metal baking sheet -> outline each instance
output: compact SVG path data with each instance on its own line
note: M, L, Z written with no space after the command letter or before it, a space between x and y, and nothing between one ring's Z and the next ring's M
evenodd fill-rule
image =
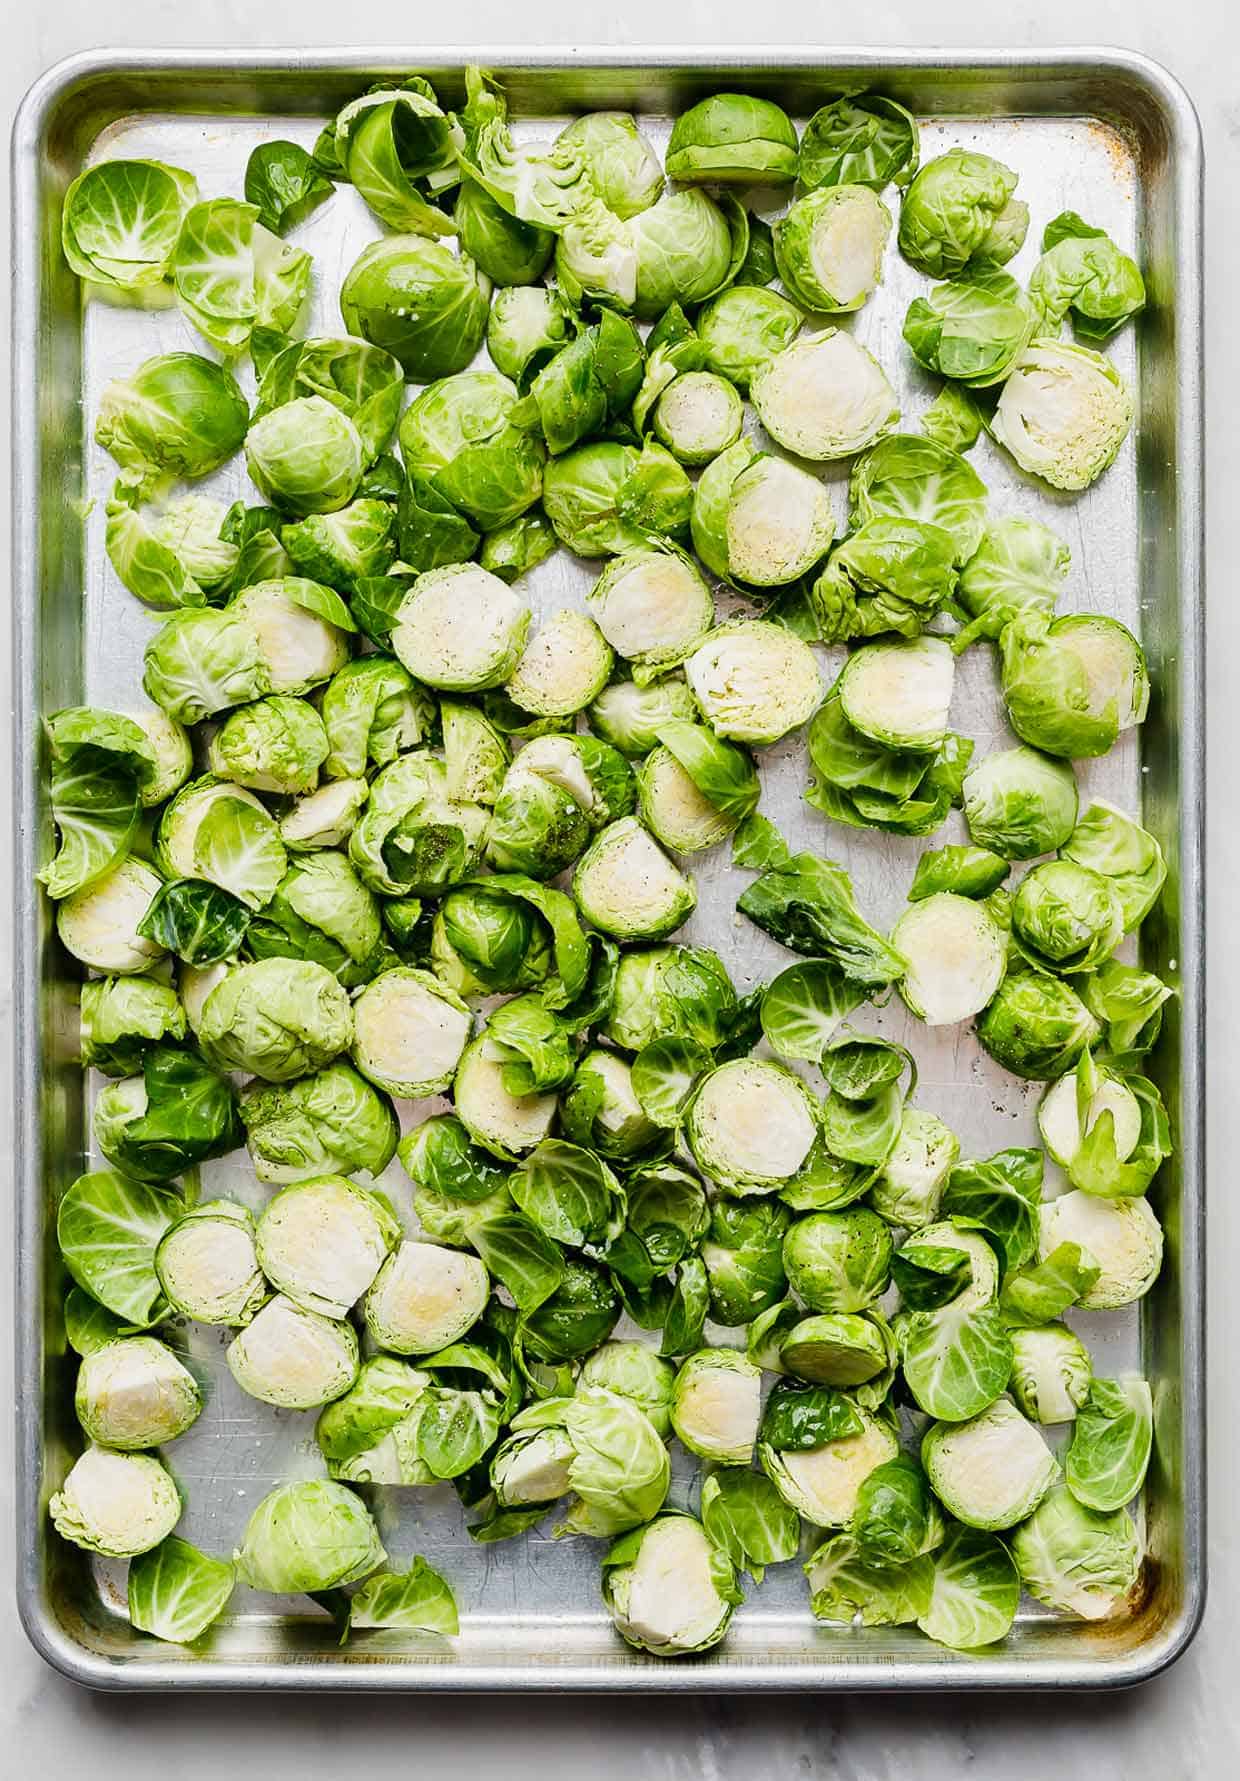
M97 1687L596 1690L944 1689L1120 1685L1144 1679L1171 1662L1193 1636L1203 1601L1202 1375L1202 830L1199 132L1190 101L1163 69L1127 52L805 52L764 48L719 55L676 49L533 54L527 51L90 54L54 68L28 95L15 129L16 577L18 831L16 844L19 1587L21 1615L36 1648L65 1674ZM1157 1449L1142 1509L1150 1550L1140 1605L1123 1619L1083 1626L1027 1604L1004 1646L968 1657L941 1650L910 1629L830 1629L813 1622L799 1565L774 1568L713 1653L668 1664L629 1650L614 1636L598 1596L598 1543L537 1535L492 1547L470 1543L452 1490L371 1492L386 1545L399 1561L419 1550L452 1579L462 1608L462 1636L449 1645L385 1631L342 1651L312 1604L239 1593L204 1649L187 1652L134 1634L125 1617L123 1567L90 1559L51 1534L45 1508L80 1442L59 1308L64 1287L52 1233L58 1194L89 1160L91 1096L76 1064L76 985L30 881L50 837L37 770L39 713L77 702L119 703L135 692L137 658L155 620L119 586L103 555L103 506L114 468L89 437L102 385L155 351L205 348L180 315L87 307L59 255L59 200L82 164L103 157L146 155L193 169L203 192L238 191L250 148L277 135L311 143L322 119L384 72L424 70L451 104L470 59L492 66L509 90L521 133L539 137L581 109L633 108L660 149L676 112L706 93L735 85L775 97L803 123L830 89L874 84L920 115L925 159L955 144L991 152L1017 169L1035 224L1013 271L1027 273L1044 220L1070 206L1104 227L1146 268L1151 307L1110 349L1139 392L1139 419L1115 466L1083 497L1060 497L1027 481L984 439L973 455L998 511L1040 515L1069 541L1074 562L1062 608L1113 613L1142 635L1155 688L1149 723L1101 761L1080 766L1081 790L1142 810L1171 862L1167 896L1141 939L1146 960L1178 987L1155 1068L1180 1138L1154 1195L1169 1238L1162 1280L1138 1311L1074 1319L1106 1370L1141 1365L1155 1386ZM279 1480L318 1473L312 1415L273 1411L243 1396L223 1365L224 1332L186 1324L172 1338L211 1381L203 1418L168 1454L189 1501L180 1532L213 1551L230 1551L258 1499ZM1033 1140L1036 1091L989 1064L967 1028L932 1034L894 1002L861 1022L911 1045L921 1066L919 1098L959 1131L966 1157ZM804 804L805 745L796 737L764 753L764 807L798 845L831 854L852 870L863 908L881 927L900 910L921 843L833 826ZM723 848L693 862L701 903L682 937L717 947L740 982L764 980L791 958L734 912L743 883ZM885 365L911 425L933 396L899 337L905 306L923 283L891 248L878 295L848 324ZM379 227L346 186L297 236L316 256L315 333L340 331L335 299L343 273ZM1006 734L989 651L974 649L961 661L953 717L984 752ZM537 613L582 600L596 569L562 551L522 583ZM203 1188L262 1203L243 1154L209 1166ZM247 485L235 463L203 486L230 499ZM693 1502L694 1469L682 1463L671 1500ZM839 519L845 520L846 471L828 471ZM384 1183L408 1214L408 1185L395 1165ZM957 815L932 845L962 837ZM406 1125L438 1103L402 1108Z

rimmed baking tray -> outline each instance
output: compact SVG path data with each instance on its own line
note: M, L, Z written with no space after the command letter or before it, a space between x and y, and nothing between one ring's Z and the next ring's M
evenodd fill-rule
M16 1133L19 1608L31 1641L62 1673L94 1687L404 1690L810 1690L1091 1687L1137 1683L1168 1665L1192 1638L1204 1604L1203 1119L1201 160L1197 121L1185 92L1159 66L1126 51L815 51L768 46L707 54L695 49L87 53L51 69L25 98L14 130L16 837ZM1163 1277L1137 1312L1080 1320L1106 1369L1140 1364L1155 1388L1156 1450L1142 1509L1150 1553L1137 1606L1120 1618L1088 1626L1028 1610L1003 1646L971 1656L946 1652L907 1629L830 1629L813 1623L798 1566L777 1568L713 1653L666 1664L624 1648L601 1611L596 1543L545 1538L480 1548L468 1542L451 1492L376 1492L376 1513L395 1557L420 1549L452 1577L462 1604L462 1636L451 1645L379 1632L341 1652L327 1619L243 1592L204 1648L185 1652L134 1633L123 1614L123 1574L56 1539L45 1508L79 1444L60 1309L64 1286L53 1236L57 1197L88 1159L90 1087L76 1063L76 984L32 881L51 839L40 773L40 714L89 699L106 705L134 692L135 661L153 621L119 588L102 552L102 507L113 469L89 438L101 384L154 351L203 345L178 316L88 306L59 254L59 211L66 185L90 158L141 153L194 169L204 193L237 189L251 146L273 135L311 142L320 122L381 74L424 70L452 104L468 60L484 60L503 80L524 133L588 108L633 109L660 147L672 116L704 94L733 86L772 96L802 121L835 89L875 85L922 118L926 156L957 142L993 153L1018 169L1035 228L1065 206L1080 210L1140 257L1150 290L1148 311L1111 349L1138 391L1138 423L1118 462L1085 497L1064 500L1032 486L983 441L976 458L997 510L1039 513L1070 542L1075 563L1063 609L1109 611L1139 630L1150 657L1155 696L1145 729L1081 772L1082 789L1140 809L1168 853L1168 893L1141 936L1144 959L1178 988L1154 1066L1178 1133L1178 1151L1153 1193L1169 1239ZM268 1412L231 1386L215 1331L173 1333L211 1385L207 1412L168 1457L188 1496L186 1537L227 1552L256 1501L275 1480L316 1470L309 1417ZM888 1007L874 1024L912 1043L922 1067L921 1101L946 1117L974 1155L1032 1136L1033 1093L989 1065L968 1033L931 1034ZM919 844L832 827L802 805L803 744L768 751L763 805L797 841L846 862L872 919L889 920L901 904ZM739 980L768 976L789 957L731 913L742 878L708 855L690 937L718 946ZM893 251L883 287L854 325L893 376L910 420L934 393L900 346L900 319L919 282ZM330 303L344 269L379 228L344 188L301 235L323 272L312 331L339 331ZM985 747L1004 727L986 651L971 651L962 664L957 721ZM562 551L529 582L536 609L580 600L592 572ZM206 1187L256 1197L241 1160L213 1164ZM230 497L244 481L233 467L212 486ZM694 1480L684 1472L673 1491L684 1502Z

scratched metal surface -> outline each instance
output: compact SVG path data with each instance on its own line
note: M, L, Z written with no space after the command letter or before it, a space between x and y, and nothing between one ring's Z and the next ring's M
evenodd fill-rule
M654 1668L613 1639L598 1593L598 1543L552 1537L554 1515L535 1534L497 1546L473 1546L451 1489L370 1492L388 1551L399 1562L420 1551L452 1580L462 1611L462 1635L451 1652L404 1635L372 1635L364 1650L371 1659L412 1657L450 1687L453 1669L472 1666L551 1687L561 1669L600 1687ZM208 1386L203 1417L166 1455L189 1500L180 1533L211 1551L230 1552L256 1502L278 1481L321 1474L311 1414L280 1412L249 1399L233 1382L222 1357L230 1333L184 1323L172 1338ZM84 494L90 502L83 561L83 694L93 704L125 706L139 699L141 649L157 622L119 585L103 550L104 506L115 466L88 436L104 384L157 351L210 351L176 309L146 314L90 304L83 320ZM923 120L922 159L955 145L981 149L1016 167L1033 219L1027 243L1010 269L1022 279L1033 266L1042 225L1062 208L1075 208L1140 256L1142 195L1136 147L1117 130L1085 116L947 117ZM1060 610L1109 612L1142 633L1154 590L1142 573L1137 428L1112 468L1084 496L1061 496L1031 483L985 438L972 454L997 514L1020 512L1046 520L1071 545L1072 567ZM904 1631L846 1632L814 1626L799 1564L776 1567L736 1618L709 1685L727 1686L729 1664L768 1668L775 1683L825 1682L864 1662L895 1681L940 1685L966 1660L981 1681L999 1680L993 1659L957 1660ZM1035 1139L1037 1085L1020 1083L986 1059L968 1027L931 1032L893 999L885 1008L861 1010L854 1023L908 1044L919 1064L918 1099L958 1131L966 1158ZM863 911L884 930L898 915L920 851L966 837L958 812L927 843L832 825L803 802L807 750L799 734L762 753L763 807L796 846L826 853L850 868ZM272 136L313 143L317 117L188 115L123 117L99 136L89 157L144 156L192 169L203 194L239 193L250 149ZM751 875L731 868L726 845L689 862L700 892L697 911L678 937L715 947L742 986L768 979L793 957L735 913L735 899ZM259 1666L327 1658L324 1629L313 1624L313 1608L240 1590L199 1664ZM900 257L891 241L878 294L846 324L879 359L899 393L904 424L912 427L936 391L901 342L902 315L926 283ZM380 228L355 193L345 186L295 236L316 260L310 334L342 332L336 297L345 272ZM80 1612L96 1646L133 1663L132 1682L157 1658L177 1669L177 1654L133 1643L123 1616L124 1566L99 1560ZM969 650L958 666L951 724L976 740L975 759L1014 740L1005 724L990 650ZM1133 811L1143 807L1142 741L1130 734L1104 760L1078 765L1082 807L1097 794ZM538 616L583 600L599 567L560 551L519 585ZM1103 1373L1141 1364L1141 1315L1135 1310L1074 1318ZM204 1169L203 1196L227 1192L259 1209L271 1192L256 1184L244 1151ZM1005 1681L1034 1679L1047 1612L1025 1602L1014 1643L1020 1655ZM257 499L239 459L199 486L224 499ZM671 1500L688 1507L696 1502L696 1463L679 1454ZM1122 373L1136 381L1138 334L1129 328L1109 348ZM395 1162L382 1180L412 1230L409 1184ZM846 528L847 465L827 468L840 533ZM522 118L518 133L542 138L560 125L561 115ZM661 152L670 120L652 113L640 121ZM400 1105L406 1128L444 1102ZM837 673L842 651L819 651L826 683ZM1046 1657L1053 1667L1070 1647L1060 1639ZM246 359L238 375L249 392L254 375Z

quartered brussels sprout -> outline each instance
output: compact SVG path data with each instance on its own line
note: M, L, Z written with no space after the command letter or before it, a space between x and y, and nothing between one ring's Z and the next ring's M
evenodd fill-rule
M775 262L788 295L807 310L835 313L859 309L879 285L882 257L892 226L890 212L869 186L861 184L836 184L817 187L795 201L773 227Z
M757 285L736 284L702 308L695 323L705 357L705 368L733 385L746 395L757 372L795 340L804 319L800 310L784 296Z
M1010 860L1026 859L1061 848L1076 827L1078 804L1077 786L1071 765L1028 747L1019 747L986 756L966 773L962 789L964 811L972 841Z
M611 1340L604 1343L585 1359L578 1377L578 1387L597 1387L630 1400L641 1410L663 1440L671 1433L671 1407L677 1375L675 1366L645 1343L629 1340Z
M1088 1310L1115 1309L1139 1299L1150 1290L1162 1267L1163 1233L1157 1218L1145 1197L1105 1199L1078 1189L1042 1205L1038 1253L1044 1261L1063 1243L1077 1244L1101 1270L1096 1279L1079 1297L1080 1308Z
M1007 967L1007 936L983 903L948 892L932 895L910 905L892 930L891 943L905 960L905 970L899 981L900 993L911 1010L930 1026L950 1025L970 1018L987 1007L999 990Z
M359 1362L357 1335L350 1324L314 1312L284 1296L272 1297L240 1331L226 1351L227 1364L237 1384L249 1395L279 1408L302 1410L318 1407L344 1394L356 1379Z
M819 1527L847 1527L853 1518L861 1486L875 1469L896 1457L900 1445L894 1429L885 1421L844 1398L844 1419L848 1432L823 1439L816 1444L778 1448L768 1437L767 1422L764 1418L759 1454L761 1465L787 1503L808 1521ZM803 1439L814 1438L811 1426Z
M140 928L163 881L158 873L139 859L127 858L107 873L59 902L56 909L56 930L63 945L74 957L95 970L122 974L146 972L166 954L163 946L141 934Z
M630 758L643 758L657 745L659 727L667 721L695 719L696 705L684 679L668 676L642 687L632 680L612 681L602 689L589 707L587 719L591 729L606 742Z
M201 1390L193 1376L164 1343L147 1336L130 1336L100 1346L82 1359L75 1394L75 1410L88 1439L99 1446L124 1452L159 1447L183 1434L195 1422L202 1408Z
M529 607L497 577L472 564L455 564L420 575L402 602L392 634L392 648L411 674L427 685L451 691L477 691L503 684L511 675L520 658L529 624Z
M1087 1401L1092 1383L1092 1365L1088 1351L1078 1337L1063 1325L1053 1322L1042 1326L1012 1329L1013 1368L1008 1388L1023 1414L1035 1423L1056 1424L1075 1420L1079 1407Z
M735 1349L707 1348L690 1355L680 1366L670 1408L671 1424L675 1433L690 1451L717 1464L746 1464L752 1459L761 1413L761 1370Z
M668 145L665 165L668 177L682 183L759 185L791 182L797 176L797 133L787 114L773 101L740 94L720 93L701 101L676 118Z
M603 1560L603 1594L614 1623L627 1643L657 1655L674 1656L709 1649L725 1635L734 1608L742 1599L732 1562L710 1539L699 1522L687 1515L666 1514L620 1538Z
M341 1176L321 1175L286 1186L270 1201L258 1220L256 1238L259 1262L266 1279L297 1306L332 1319L343 1319L367 1290L399 1237L399 1224L384 1201Z
M1001 266L1011 259L1023 244L1029 221L1028 207L1014 196L1018 175L998 161L977 152L955 148L922 166L903 196L899 228L899 250L915 268L933 278L951 277L970 265Z
M51 1499L48 1512L59 1535L86 1550L117 1558L131 1558L153 1549L172 1532L182 1514L182 1502L173 1479L153 1455L107 1451L100 1447L90 1447L76 1461Z
M654 152L629 112L597 111L576 118L562 130L556 142L581 153L594 191L613 215L625 221L653 204L664 190L663 171Z
M346 274L340 293L340 310L349 332L392 354L401 363L410 382L425 383L466 369L483 342L490 297L490 281L465 254L457 256L442 244L417 235L395 235L369 244Z
M1065 1072L1098 1036L1099 1026L1072 986L1041 969L1012 967L977 1023L977 1035L989 1054L1015 1074L1034 1080L1051 1080Z
M361 1497L344 1485L326 1480L308 1480L279 1486L260 1502L250 1517L239 1551L233 1554L240 1580L253 1588L278 1593L303 1593L341 1587L360 1580L382 1565L386 1556L375 1524Z
M756 369L751 380L750 396L762 425L777 442L801 458L817 461L833 460L862 451L899 419L899 407L890 385L877 360L846 331L829 328L820 333L801 336ZM835 197L834 191L814 196Z
M135 1628L165 1641L192 1645L221 1615L236 1585L235 1568L230 1561L215 1559L172 1535L158 1546L130 1563L127 1581L127 1605L130 1622Z
M704 466L734 443L740 435L743 421L743 404L737 391L725 378L710 371L688 371L675 377L660 396L653 413L654 433L680 463L691 466Z
M198 195L193 175L161 162L114 158L89 167L73 180L64 196L61 230L62 248L70 268L90 286L137 302L166 282L183 219Z
M686 1128L687 1141L700 1168L726 1190L743 1194L769 1192L795 1176L807 1159L818 1132L819 1105L801 1079L782 1066L754 1058L741 1058L726 1062L704 1079L693 1100Z
M1035 1426L1029 1422L1009 1399L1001 1397L986 1410L966 1422L933 1424L922 1439L921 1456L929 1481L946 1508L967 1526L988 1530L1008 1529L1029 1516L1059 1477L1061 1469Z
M761 620L740 620L717 627L701 643L685 663L685 676L705 721L718 736L753 744L771 744L809 720L821 702L824 689L811 648L781 626Z
M1059 489L1078 490L1088 487L1114 461L1130 429L1134 411L1133 395L1108 357L1088 347L1052 339L1035 339L1017 358L1005 382L991 424L992 436L1010 453L1020 468Z
M254 790L296 796L313 790L329 750L327 733L319 714L306 701L277 695L231 711L211 741L207 756L211 771L222 778Z
M960 1140L937 1116L922 1109L906 1107L902 1111L899 1137L875 1178L869 1197L871 1205L887 1222L919 1232L937 1219L942 1189L960 1154Z
M135 479L151 485L160 475L194 479L216 470L236 452L245 438L250 412L237 382L224 367L192 353L172 353L147 359L127 378L115 379L102 390L95 427L95 440Z
M619 939L661 939L679 928L692 912L697 900L693 881L679 871L637 819L629 815L603 829L580 859L574 871L573 894L584 917L600 930Z
M380 974L362 990L354 1005L353 1063L369 1081L395 1095L416 1099L444 1091L450 1084L471 1031L472 1021L467 1005L431 973L410 967L396 967Z
M614 664L613 652L597 625L587 616L570 608L554 613L528 640L505 687L508 697L524 711L543 717L569 717L584 709L606 685Z
M1089 1620L1099 1620L1120 1612L1139 1579L1142 1556L1141 1545L1135 1524L1124 1511L1103 1514L1078 1502L1069 1489L1059 1486L1048 1494L1030 1517L1012 1534L1011 1549L1023 1587L1036 1599L1050 1607Z
M287 1082L326 1064L348 1048L354 1031L349 996L329 970L311 961L271 958L241 965L225 974L206 997L197 1033L205 1054L223 1069L243 1069L267 1082Z
M164 1232L154 1253L153 1263L160 1287L173 1309L200 1322L240 1327L249 1321L267 1297L267 1288L258 1263L253 1219L246 1208L230 1200L207 1201L193 1208Z
M940 527L954 538L956 562L964 565L977 551L986 527L987 489L976 471L956 452L931 437L897 432L881 439L855 463L849 484L853 526L858 527L878 518L905 518Z
M467 1045L461 1056L453 1086L453 1101L458 1116L474 1141L501 1158L508 1159L532 1149L549 1134L556 1111L556 1096L548 1093L510 1093L504 1082L505 1060L492 1056L485 1032Z
M256 640L261 671L266 683L257 691L300 695L329 680L349 659L348 632L354 628L346 606L333 589L293 576L253 584L232 601L227 612L244 623Z
M877 1214L861 1206L837 1212L816 1212L794 1222L784 1239L783 1260L791 1288L814 1312L859 1312L872 1304L888 1285L893 1244L888 1226Z
M362 1305L367 1327L378 1345L399 1354L430 1354L461 1339L482 1314L491 1287L486 1268L478 1257L424 1242L403 1241L382 1266Z
M628 662L659 667L681 661L709 631L715 616L713 596L689 555L675 547L651 545L624 551L607 566L587 598L589 608L607 642Z

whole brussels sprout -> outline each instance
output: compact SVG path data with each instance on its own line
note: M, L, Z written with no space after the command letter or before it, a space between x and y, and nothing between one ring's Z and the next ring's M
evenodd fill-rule
M1018 176L998 161L978 152L955 148L925 164L915 176L902 198L899 232L899 250L915 268L933 278L949 278L971 264L1001 266L1011 259L1023 243L1029 220L1028 206L1013 197Z
M253 422L246 437L247 469L260 492L277 506L297 515L332 512L345 506L355 495L365 467L365 448L360 434L348 415L320 396L308 396L289 401Z
M344 279L340 294L341 312L348 331L391 353L402 365L410 382L425 383L464 370L475 356L484 338L491 290L490 281L465 254L456 255L440 243L417 235L397 235L372 243L361 254Z
M876 1213L856 1206L840 1212L813 1213L793 1223L784 1240L783 1258L790 1285L812 1310L823 1312L854 1312L864 1310L887 1288L893 1244L890 1229Z

